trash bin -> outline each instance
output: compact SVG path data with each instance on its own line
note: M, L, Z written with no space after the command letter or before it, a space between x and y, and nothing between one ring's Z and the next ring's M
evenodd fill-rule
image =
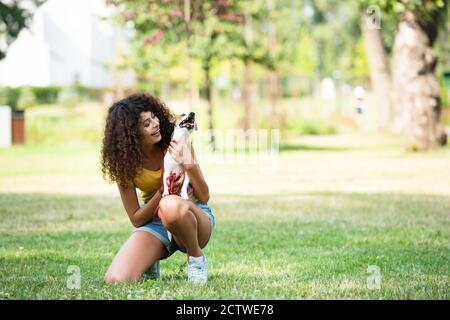
M11 108L8 106L0 106L0 148L6 148L11 146L12 139L11 138L12 133L11 126L11 121L12 115Z
M14 111L12 117L12 143L15 144L25 144L26 140L25 133L25 122L24 111Z

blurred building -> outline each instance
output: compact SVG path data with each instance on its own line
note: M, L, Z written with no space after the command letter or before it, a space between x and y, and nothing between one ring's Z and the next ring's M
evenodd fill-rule
M110 21L102 18L111 14L104 0L49 0L36 11L30 30L23 30L8 50L6 58L0 61L0 86L16 86L29 85L34 86L69 85L78 80L83 86L100 87L128 86L133 83L133 77L131 73L119 74L106 66L117 61L121 51L126 50L128 36L124 31Z

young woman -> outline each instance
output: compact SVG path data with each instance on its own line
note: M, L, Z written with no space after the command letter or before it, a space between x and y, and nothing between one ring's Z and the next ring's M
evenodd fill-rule
M101 164L104 177L117 184L126 213L135 229L115 257L104 278L106 284L128 281L136 281L149 274L159 278L159 260L167 258L179 249L187 254L188 262L188 281L196 283L205 283L207 279L207 260L202 250L209 241L215 223L213 214L207 204L209 197L209 190L191 145L171 140L175 118L164 104L154 96L138 93L114 103L108 110L101 154ZM184 173L178 174L173 189L181 189L185 173L189 176L195 201L188 201L174 194L162 197L163 189L162 181L164 156L167 151L184 169ZM136 188L140 189L144 204L140 205L137 197Z

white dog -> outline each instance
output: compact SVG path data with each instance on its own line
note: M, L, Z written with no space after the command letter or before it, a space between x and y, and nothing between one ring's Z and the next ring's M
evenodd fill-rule
M179 142L183 141L188 142L190 138L191 134L194 129L197 130L197 126L195 120L195 113L191 111L188 115L184 115L177 120L175 126L172 136L172 140ZM163 197L172 194L172 187L177 173L181 173L183 170L180 164L174 159L172 157L168 151L164 158L164 172L163 176L164 190ZM189 200L188 190L189 182L189 177L185 175L183 184L181 189L180 196L184 199Z

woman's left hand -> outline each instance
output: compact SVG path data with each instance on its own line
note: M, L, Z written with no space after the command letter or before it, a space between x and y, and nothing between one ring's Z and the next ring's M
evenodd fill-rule
M172 140L169 145L168 150L173 159L179 163L183 168L187 165L192 164L194 163L192 155L190 143L183 141L179 142L181 141Z
M183 171L179 172L175 172L176 174L176 176L174 180L172 188L173 188L172 191L174 194L179 194L181 190L182 186L184 182L185 176L185 172ZM162 195L164 192L164 187L165 183L163 180L163 176L161 176L161 186L159 190Z

